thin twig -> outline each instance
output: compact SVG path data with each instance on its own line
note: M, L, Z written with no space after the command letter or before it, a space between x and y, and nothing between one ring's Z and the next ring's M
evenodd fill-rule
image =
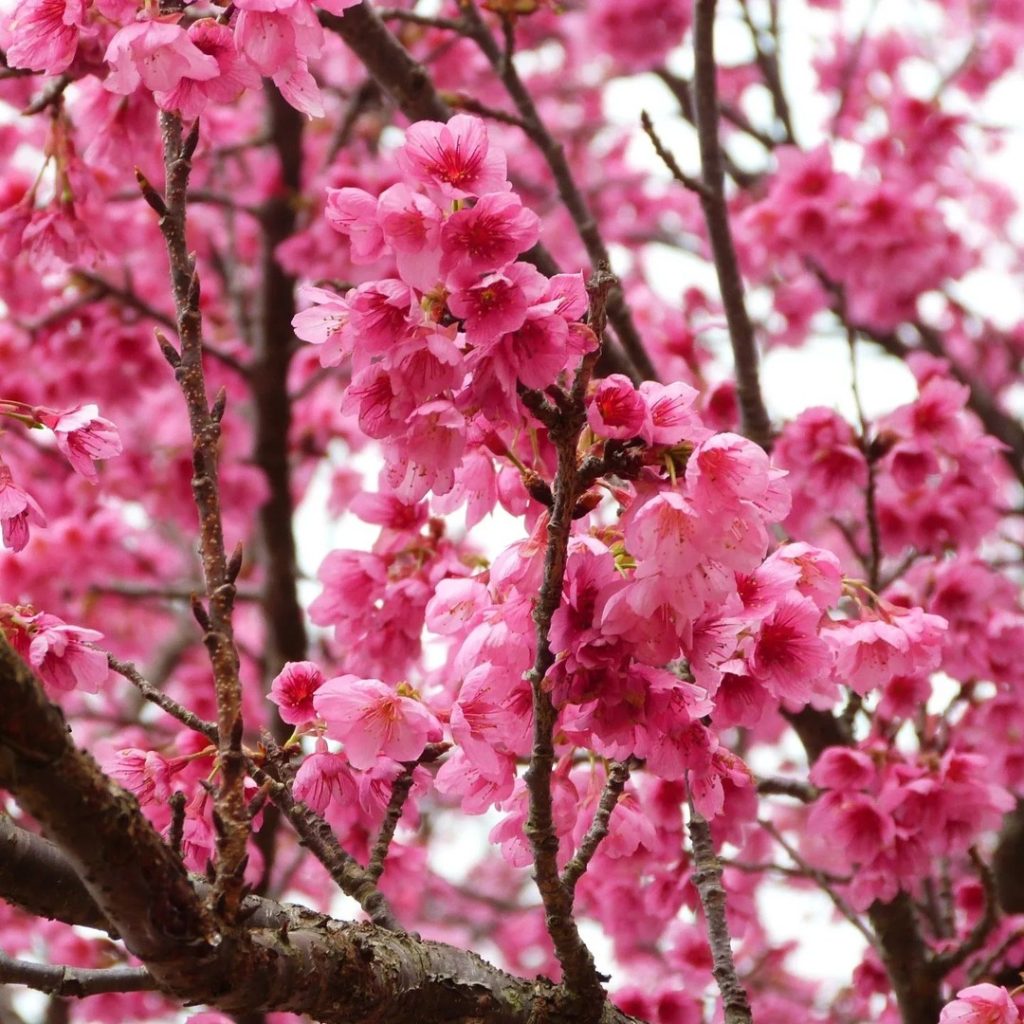
M752 325L745 305L744 290L732 237L724 191L724 175L719 137L717 81L717 68L714 46L714 31L716 0L696 0L694 28L695 76L695 110L702 169L702 179L707 191L701 199L733 352L743 432L763 448L771 450L772 429L761 391L758 364L759 358Z
M388 852L406 801L413 784L413 771L407 768L394 780L384 819L372 848L366 871L367 876L375 883L383 872Z
M542 581L533 614L536 640L535 662L527 676L532 691L533 729L530 765L525 775L530 808L525 829L533 854L536 883L544 905L547 927L562 969L566 991L577 1004L583 1020L596 1020L606 999L590 951L581 938L573 913L573 895L561 880L557 863L559 844L553 821L551 781L554 765L554 727L558 715L543 680L556 659L548 641L552 618L561 603L573 511L579 491L577 444L586 421L585 392L599 350L584 356L569 394L557 391L558 409L537 395L530 407L544 419L558 456L548 528ZM605 265L598 270L590 284L590 325L599 339L604 325L605 303L614 279Z
M933 971L943 977L964 963L971 955L980 950L998 923L1000 917L998 897L994 875L990 866L984 862L976 847L972 847L969 852L972 862L980 877L984 894L984 908L981 916L970 933L959 947L937 954L931 964Z
M218 739L217 728L215 724L202 719L148 682L134 665L120 660L108 653L108 664L111 669L131 682L139 691L145 699L156 705L187 727L205 736L215 744Z
M18 984L55 996L81 998L100 994L151 991L156 989L155 981L146 968L125 966L97 969L58 965L40 964L11 958L0 951L0 984Z
M760 819L759 824L781 847L807 877L815 882L829 897L835 907L863 936L872 948L881 954L876 937L844 899L833 887L827 876L808 865L796 850L775 827L773 823L765 819Z
M120 287L91 271L81 268L75 268L72 272L72 277L91 286L94 291L88 301L95 301L104 297L110 298L125 307L131 309L169 329L177 330L177 322L175 318L161 311L147 302L130 289ZM202 351L243 377L248 373L247 367L232 355L205 341L201 341Z
M307 805L295 801L290 788L263 768L250 763L250 774L259 785L267 787L270 798L294 826L302 841L326 869L340 890L357 901L374 924L390 930L397 930L399 926L389 903L367 871L346 851L341 847L329 824Z
M748 997L737 972L731 949L731 938L726 917L726 894L722 881L722 867L714 850L710 827L705 819L694 806L689 796L689 830L694 860L691 880L698 892L705 917L713 964L712 972L722 997L725 1024L752 1024L752 1016Z
M754 22L749 9L748 0L740 0L742 16L750 34L755 51L755 60L761 73L763 81L771 96L775 115L785 133L784 141L792 146L796 144L790 109L781 78L779 54L779 37L777 32L770 36L770 49L766 47L764 33Z
M675 180L682 184L689 190L698 195L707 195L707 189L702 181L688 174L681 169L672 153L666 148L657 134L647 111L643 110L641 114L641 123L657 154L670 172Z
M631 771L632 759L628 759L622 763L616 762L609 765L606 781L591 823L575 854L562 871L561 882L572 896L578 882L585 872L609 830L610 818L623 792Z

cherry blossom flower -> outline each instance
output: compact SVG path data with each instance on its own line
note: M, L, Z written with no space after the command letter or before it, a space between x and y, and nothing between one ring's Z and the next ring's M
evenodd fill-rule
M595 434L601 437L627 439L639 436L644 433L648 414L647 406L629 379L621 374L612 374L600 380L587 406L588 423Z
M108 677L107 655L90 645L103 637L99 631L69 625L57 617L46 613L40 613L31 620L31 638L28 648L28 660L50 691L70 691L77 688L94 693Z
M798 596L789 596L780 603L770 617L766 619L754 641L749 660L752 674L778 696L802 704L808 700L815 682L827 674L832 662L831 653L827 645L818 635L820 613L811 600Z
M322 815L332 802L340 800L351 800L355 798L356 789L347 758L339 754L329 752L325 741L320 739L314 752L304 758L296 773L293 785L294 798L304 803Z
M39 526L46 526L46 518L38 504L30 494L14 482L10 467L0 461L0 521L4 545L15 552L21 551L28 544L30 523Z
M512 187L506 179L506 157L500 149L490 147L486 127L476 116L458 114L446 122L420 121L410 126L406 133L405 145L397 152L398 165L411 181L427 185L442 196L451 199L460 199L495 192L508 192Z
M87 0L26 0L15 6L6 58L9 66L40 71L53 75L66 71L75 57L79 39L79 30L85 23Z
M317 665L308 661L287 663L271 684L269 699L278 706L278 712L282 720L288 724L299 725L312 720L316 714L313 702L313 696L324 681L323 673Z
M180 25L168 21L148 20L126 26L116 33L107 48L105 58L111 65L111 71L104 83L111 91L123 94L134 92L140 84L154 92L168 94L175 90L182 79L206 81L217 77L222 73L217 59L199 48Z
M94 460L107 459L120 454L122 450L122 443L115 425L108 420L99 416L97 405L80 405L61 413L46 409L36 409L35 413L41 423L48 427L54 432L58 448L80 475L95 483L97 476Z
M205 79L189 76L182 77L172 90L155 92L155 98L160 108L177 111L186 120L195 119L209 103L231 103L246 89L257 88L260 80L257 71L237 53L231 29L211 18L201 18L188 27L188 37L198 50L214 59L218 67L218 76Z
M873 688L882 686L895 676L929 672L938 666L946 624L945 620L915 608L883 618L863 618L854 622L839 622L823 634L837 651L836 672L839 678L863 695Z
M1021 1020L1019 1012L1006 989L989 983L983 983L958 990L956 999L946 1005L941 1012L939 1024L1017 1024Z
M328 735L343 742L350 765L359 770L371 768L380 756L402 762L413 761L420 756L429 739L440 738L439 725L431 712L419 701L403 694L375 679L361 679L350 674L325 681L312 698L317 712L326 722Z
M440 233L442 257L440 269L444 276L456 274L463 280L470 280L481 274L500 269L531 247L539 237L540 218L533 211L523 206L521 199L512 192L485 194L470 208L458 210L445 221Z

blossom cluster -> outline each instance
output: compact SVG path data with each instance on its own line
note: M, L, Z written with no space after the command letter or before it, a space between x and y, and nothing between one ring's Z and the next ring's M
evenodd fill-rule
M98 480L94 460L110 458L122 452L121 440L113 423L99 416L96 405L80 405L63 412L42 408L29 409L16 402L0 401L0 415L5 415L31 427L45 427L51 430L58 450L78 474L94 483ZM46 518L42 508L32 495L16 483L10 467L0 457L0 521L4 546L16 552L21 551L28 543L30 525L46 526Z
M177 111L187 120L196 117L210 103L230 103L245 90L257 88L263 76L271 79L291 105L311 117L324 115L320 90L309 69L309 60L319 56L324 48L324 33L312 4L305 0L242 0L232 5L235 12L230 26L218 17L203 17L182 25L182 16L148 14L137 21L136 5L115 0L29 0L18 5L10 20L11 44L7 51L8 65L54 75L75 70L76 56L89 69L92 47L100 42L107 71L103 85L116 94L129 95L144 87L162 109ZM320 0L318 9L339 15L358 0Z
M991 781L985 757L951 749L936 762L878 750L831 747L823 753L811 770L810 780L825 792L811 807L803 847L816 864L841 876L853 876L846 888L852 906L863 910L875 900L890 901L901 888L912 889L917 879L927 876L933 858L963 854L985 830L995 827L1015 802L1006 788Z

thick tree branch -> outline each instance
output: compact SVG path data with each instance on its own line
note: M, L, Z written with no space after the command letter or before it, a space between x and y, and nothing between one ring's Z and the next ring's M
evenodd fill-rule
M733 353L743 432L762 447L771 449L772 430L760 387L757 345L745 302L743 284L733 243L724 188L724 173L719 137L718 104L714 34L716 0L696 0L694 13L695 87L695 110L702 169L701 179L707 192L700 195Z
M288 371L295 347L291 320L295 313L295 278L285 272L275 257L277 246L296 231L295 197L301 190L302 115L283 99L276 88L268 83L265 89L269 120L268 129L280 168L282 189L266 202L261 243L261 287L254 336L255 348L250 379L255 408L255 463L262 470L268 485L268 499L259 509L260 542L266 557L262 597L266 637L264 673L267 681L278 673L285 662L303 660L308 650L304 616L298 600L296 549L293 528L292 485L288 451L292 411L287 385Z
M370 4L364 2L346 10L343 17L319 11L320 22L344 40L383 89L393 97L401 110L411 121L424 120L447 121L451 115L451 110L436 91L425 68L414 59L390 31Z
M141 815L136 801L104 776L92 757L74 747L59 709L47 701L38 682L4 639L0 640L0 782L53 837L67 863L42 839L23 840L20 829L0 843L0 865L37 858L36 880L66 878L70 868L95 906L70 889L63 909L82 911L81 923L98 924L97 913L149 970L159 990L187 1004L204 1003L228 1012L278 1011L305 1014L325 1024L447 1024L528 1024L558 1000L558 990L551 983L514 978L468 952L367 924L346 924L303 908L254 897L244 899L236 925L222 932L204 910L200 893L215 892L208 887L194 888L177 857ZM596 1018L603 1024L629 1024L632 1019L605 1002ZM12 872L1 870L0 895L7 895Z
M0 898L35 916L108 931L115 931L82 883L71 864L58 847L39 836L19 827L5 814L0 813Z

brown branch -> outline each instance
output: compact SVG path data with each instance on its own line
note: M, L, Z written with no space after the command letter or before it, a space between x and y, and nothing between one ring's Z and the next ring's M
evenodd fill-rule
M105 297L110 298L125 307L133 310L142 316L172 330L177 330L177 322L175 318L161 311L136 294L132 289L117 286L100 275L82 268L74 268L71 273L73 278L89 285L94 290L87 302ZM202 340L202 351L243 377L248 374L248 368L232 355Z
M738 398L741 410L743 433L767 450L771 449L772 429L760 387L757 345L745 302L743 284L732 238L724 189L724 175L719 132L714 31L716 0L696 0L694 12L695 91L694 102L702 170L701 177L707 192L700 196L734 356Z
M425 68L413 58L386 26L375 9L365 1L347 9L342 17L319 11L319 17L322 24L342 38L384 90L393 96L402 112L412 121L423 120L447 121L451 115L450 109L441 98L434 87Z
M641 114L641 121L642 127L652 144L657 154L676 181L682 184L689 190L698 195L707 195L707 190L703 182L685 172L681 169L672 153L666 148L657 134L648 113L645 109Z
M0 840L0 897L20 884L7 869L11 860L30 871L41 885L65 876L77 879L78 893L70 892L64 910L82 911L75 923L99 924L119 934L130 952L144 962L160 991L187 1004L204 1003L228 1013L274 1011L304 1014L325 1024L452 1024L459 1021L487 1020L489 1024L531 1024L558 998L558 990L547 981L514 978L466 951L365 924L344 923L304 908L253 897L243 899L237 925L222 933L204 910L202 899L217 894L214 886L192 885L177 857L142 816L135 799L108 780L90 756L76 747L58 708L49 702L29 669L0 637L0 783L52 835L61 853L36 836L24 844L17 829L14 842ZM629 1024L633 1020L606 1002L600 1024ZM39 864L26 866L25 860L39 856Z
M753 1024L748 997L737 973L731 947L731 939L726 918L726 893L722 883L722 867L715 853L709 824L689 800L690 819L688 825L694 858L691 880L698 892L705 917L713 964L712 972L722 997L725 1024Z
M159 977L173 990L182 983L180 955L183 942L195 950L190 956L200 956L215 931L190 884L182 864L143 817L134 798L110 782L89 754L77 749L69 737L61 711L47 700L40 685L6 640L0 636L0 703L5 708L0 720L0 785L10 790L22 808L37 819L64 854L105 918L118 930L129 950L143 961L159 965Z
M114 930L82 883L71 864L56 846L41 837L17 826L6 814L0 813L0 898L35 916L108 931Z
M216 725L202 719L148 682L133 664L119 660L109 653L107 657L110 668L133 684L144 698L159 707L174 718L189 728L205 736L213 743L218 743L218 733Z
M536 641L535 663L527 675L532 691L533 728L530 764L524 776L530 804L525 831L533 854L536 882L545 910L547 928L562 968L566 993L584 1020L597 1020L606 998L590 952L580 936L573 912L573 894L560 878L557 861L559 844L553 821L551 781L555 758L553 737L557 713L543 682L555 659L548 641L552 617L560 605L575 503L580 491L577 445L586 420L585 390L599 353L595 351L584 357L569 394L556 392L557 408L538 395L530 406L545 422L557 453L557 469L552 489L553 499L549 517L542 581L533 613ZM590 325L599 339L603 335L605 304L613 279L605 264L590 282Z
M813 263L810 268L831 298L830 309L844 326L873 343L889 354L904 361L915 351L920 349L948 362L952 376L969 389L968 405L981 421L987 432L1005 444L1004 458L1019 481L1024 485L1024 424L1000 408L995 398L986 386L949 354L945 347L941 334L933 328L918 321L905 325L916 334L918 345L910 344L900 337L899 331L884 331L845 318L842 288Z
M287 386L290 363L295 350L291 320L295 313L295 278L283 270L275 255L277 247L296 231L295 199L302 187L301 174L303 118L269 82L265 90L269 114L267 127L280 168L283 190L267 203L261 245L261 282L254 336L254 353L250 381L255 407L255 464L261 468L268 485L268 498L259 510L260 542L267 565L262 591L263 616L268 634L263 673L268 684L286 662L305 659L308 645L304 616L298 598L298 568L293 522L292 478L288 445L293 412Z
M880 952L877 940L859 916L833 887L833 880L827 873L819 871L806 863L799 853L770 821L761 818L758 823L783 849L794 862L802 875L815 882L829 898L839 913L853 925L873 948Z
M150 991L156 989L156 983L146 968L124 966L98 969L42 964L13 959L0 952L0 984L13 984L22 985L54 996L81 998L99 994Z
M877 509L877 455L871 443L869 424L864 409L858 379L858 371L856 355L857 333L847 325L847 340L849 349L852 389L859 425L859 442L867 468L867 478L865 490L865 517L869 541L870 554L867 560L861 559L867 573L869 587L875 594L879 593L882 557L881 537ZM845 314L845 294L842 298ZM856 547L850 545L856 553Z
M388 852L413 783L412 770L407 768L394 780L384 819L372 848L366 871L367 876L375 882L379 879L383 872Z
M767 36L763 30L756 25L750 13L748 0L740 0L742 16L747 27L755 50L755 61L761 73L763 81L771 96L775 115L784 130L784 140L786 144L796 145L790 109L781 78L779 51L780 39L777 31Z
M165 169L165 192L159 224L169 259L180 351L175 361L175 375L185 399L193 443L193 496L199 518L200 552L208 606L204 619L204 642L208 650L213 671L216 701L220 781L216 792L218 909L228 922L236 917L242 894L250 820L244 797L245 760L241 744L243 727L239 656L234 641L232 622L236 578L241 562L240 550L229 560L225 550L218 483L218 455L220 435L220 401L209 407L203 366L202 324L199 300L200 285L195 256L188 250L186 238L187 194L192 155L198 142L199 121L185 138L179 115L161 111L160 119Z
M819 794L818 788L807 782L802 780L779 777L764 777L757 780L757 792L761 795L777 795L788 796L805 803L813 802Z
M691 83L686 79L671 72L663 67L654 71L677 100L683 119L696 128L696 116ZM721 117L757 141L769 151L775 148L776 141L752 125L742 112L731 106L720 102L719 109ZM748 189L756 185L761 178L760 174L745 171L737 166L727 151L722 148L722 160L725 173L742 189Z
M390 930L398 930L398 923L388 901L376 886L376 880L346 851L342 848L329 824L308 806L295 800L289 787L266 769L250 763L250 774L257 783L267 787L270 798L292 824L303 843L323 865L342 892L356 900L375 925Z
M197 589L197 585L167 586L126 582L89 584L88 593L96 594L129 597L134 599L143 598L191 603ZM254 601L259 599L259 595L252 589L237 588L236 593L236 601Z
M608 835L610 819L627 783L633 762L630 758L623 762L610 764L605 784L591 823L575 854L562 871L561 881L572 897L579 880L585 872L603 840Z
M446 18L426 15L398 8L377 8L377 14L383 21L397 20L428 27L433 27L459 33L463 31L462 21Z

